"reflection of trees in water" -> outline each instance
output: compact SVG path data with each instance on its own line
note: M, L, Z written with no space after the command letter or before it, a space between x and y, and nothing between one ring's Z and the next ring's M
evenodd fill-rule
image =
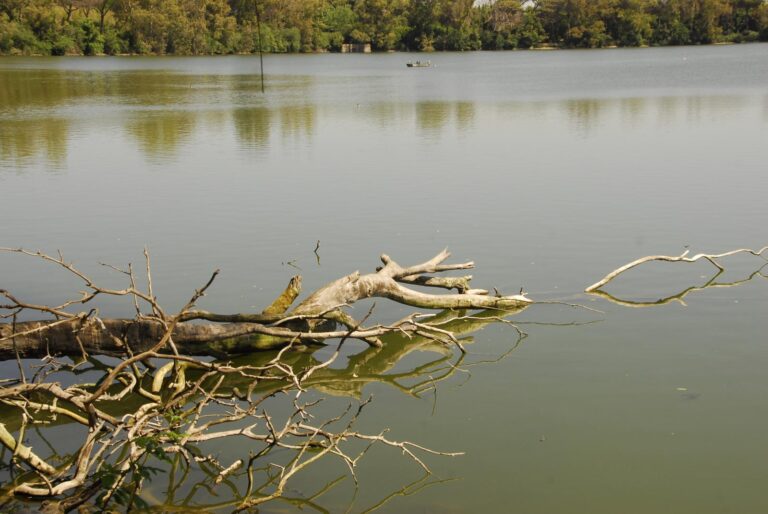
M237 134L242 143L249 147L264 148L269 144L271 132L279 130L283 138L313 137L319 114L316 105L299 103L272 108L259 106L236 108L233 112L233 118ZM460 130L467 130L474 121L476 110L473 102L423 102L412 105L392 102L378 102L370 104L354 106L354 114L369 123L374 123L380 127L388 127L401 121L410 119L414 112L418 129L427 132L438 132L453 121ZM333 118L342 117L349 114L351 108L347 105L333 105L322 111L323 115Z
M193 137L195 132L231 121L241 145L249 148L266 149L269 145L273 130L278 127L284 137L313 137L316 120L316 108L312 105L300 105L284 106L274 109L259 106L253 107L234 108L231 112L225 110L207 111L156 111L142 112L132 117L126 124L126 129L140 144L141 149L149 158L156 158L172 156Z
M0 72L0 105L5 109L49 108L96 94L101 94L104 90L104 74L89 74L74 72L67 72L56 70L13 70Z
M646 99L638 97L633 97L631 98L624 98L619 100L619 108L621 116L621 119L624 125L634 126L635 125L642 120L646 107Z
M296 137L305 136L309 138L313 135L316 118L316 108L314 104L302 104L298 105L289 105L281 106L278 110L280 118L280 127L283 137Z
M273 130L279 130L283 138L288 139L306 138L311 139L314 135L317 116L317 108L312 104L298 104L296 105L286 105L273 109L259 106L238 108L234 109L232 118L237 135L242 145L249 148L254 148L262 150L268 148Z
M568 119L579 129L588 132L598 124L601 116L604 105L603 101L594 99L572 99L563 102L563 109L567 115Z
M61 109L97 107L107 103L111 111L117 106L177 106L174 110L132 112L125 123L125 130L139 141L141 150L148 156L155 158L174 154L180 145L190 137L198 122L204 119L207 125L217 126L227 120L228 114L224 111L181 111L177 107L196 103L217 104L231 84L227 77L170 73L166 71L125 71L105 72L45 70L13 70L0 73L0 105L5 113L9 114L0 126L0 158L16 166L26 165L30 159L43 157L53 164L61 165L67 156L69 121L57 112ZM85 117L86 125L92 115Z
M44 70L17 70L0 72L0 104L6 109L51 108L105 101L130 105L167 105L197 101L210 100L212 90L226 87L228 82L225 77L206 75L188 75L162 71L102 71Z
M470 127L475 118L475 104L472 102L456 102L455 107L455 111L458 128L463 131Z
M418 129L424 132L437 132L441 130L453 119L458 129L463 130L467 129L473 121L475 116L475 106L473 102L435 101L427 101L425 102L416 102L415 107L416 121Z
M166 71L149 71L143 70L116 72L107 76L112 78L112 87L106 93L112 97L117 97L118 101L130 105L149 106L206 105L227 104L230 100L230 92L233 87L232 77L212 75L199 75L175 73Z
M69 121L57 118L51 119L45 119L7 120L0 123L0 159L11 164L15 167L22 167L37 159L44 159L51 167L61 167L66 159L68 146Z
M156 112L141 112L126 122L126 131L137 140L142 151L150 158L158 158L174 155L180 145L189 139L196 125L199 114L187 111L160 111Z
M443 128L448 121L451 104L447 102L428 101L426 102L417 102L415 106L416 122L419 129L423 131L436 131Z
M686 121L696 123L698 126L705 117L717 116L718 118L731 117L734 113L747 108L749 103L748 99L742 96L687 96L685 105Z
M558 104L559 109L566 113L568 118L577 129L588 132L597 127L608 117L618 113L623 125L630 126L637 124L641 119L653 114L660 125L664 126L683 120L689 123L700 124L703 118L715 116L719 118L730 115L748 107L749 100L745 97L731 96L698 96L629 97L625 98L579 99L566 100Z
M358 107L362 115L369 120L376 122L378 126L384 128L391 125L395 121L405 118L407 114L404 110L402 105L392 102L378 102L362 107Z
M672 97L662 97L655 100L658 124L664 126L671 124L677 116L677 107L679 103L679 99Z
M204 129L213 130L218 130L230 120L228 111L219 110L201 111L177 110L163 110L161 111L141 111L129 118L125 125L126 131L135 138L146 157L152 159L171 157L175 155L181 147L187 144L197 132Z
M243 144L246 146L259 149L265 149L269 144L273 111L265 107L250 107L248 108L236 108L233 112L233 120L237 135Z

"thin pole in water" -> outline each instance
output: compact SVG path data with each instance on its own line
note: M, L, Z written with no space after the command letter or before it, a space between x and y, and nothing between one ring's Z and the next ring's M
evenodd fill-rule
M259 12L258 1L254 1L256 15L257 29L259 50L260 62L261 84L261 88L263 94L265 92L264 77L263 52L262 39L260 25L260 17Z

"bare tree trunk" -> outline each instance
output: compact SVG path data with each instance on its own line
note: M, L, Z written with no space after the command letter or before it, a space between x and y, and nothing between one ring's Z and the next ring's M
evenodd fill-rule
M0 325L0 355L19 358L19 377L0 380L0 405L16 414L0 418L0 444L10 467L23 471L10 485L1 487L0 495L57 499L49 504L50 512L63 512L76 507L100 490L100 507L135 496L140 490L143 467L151 456L162 458L178 453L190 465L212 464L219 472L215 485L243 466L248 472L248 485L244 492L235 491L234 512L239 512L279 497L294 475L326 455L342 459L354 477L356 461L367 452L353 453L346 441L391 446L430 473L420 454L455 456L460 454L436 451L414 443L358 432L352 427L369 399L323 423L315 424L309 411L318 402L299 398L312 385L332 393L359 396L363 382L381 377L411 395L456 372L457 365L418 367L410 373L388 373L400 357L415 349L439 348L437 364L449 358L461 363L467 338L459 336L489 322L499 321L532 303L524 295L489 297L486 291L469 289L470 277L429 277L424 274L471 268L473 263L443 265L447 251L420 265L404 268L382 255L383 266L373 274L350 274L317 290L291 311L290 307L300 293L301 277L294 277L274 302L261 313L220 314L194 308L218 275L218 269L177 314L167 314L154 297L148 251L146 257L146 290L139 290L133 268L109 267L127 277L127 288L113 289L101 287L61 256L0 247L0 251L20 254L56 265L85 283L80 295L59 305L38 305L25 302L8 291L0 289L0 319L11 321ZM59 418L88 428L78 450L63 462L36 452L25 440L26 429L54 422ZM456 309L428 315L414 313L395 323L363 327L374 309L358 322L342 309L357 301L378 296L419 308ZM113 354L122 358L110 366L90 356L86 373L102 374L94 383L76 383L66 387L50 379L64 369L79 375L81 362L69 363L52 356L58 354ZM259 447L258 452L227 465L201 452L200 444L227 438L246 438ZM331 379L342 371L331 368L349 337L364 340L374 346L348 362L352 367L349 383L337 388ZM100 319L95 308L85 312L101 295L128 297L136 314L134 319ZM299 352L287 352L295 342L338 339L331 357L295 366ZM193 354L232 354L283 345L277 355L265 354L264 363L239 365L194 358ZM276 474L270 471L263 486L252 481L252 470L265 469L264 460L274 448L292 455ZM266 401L281 392L290 394L291 412L278 421L265 410ZM433 295L409 289L402 283L457 290L459 294ZM27 379L20 357L44 356L43 364ZM16 322L31 311L52 320ZM421 382L399 385L398 378L423 378Z
M420 265L403 268L385 254L381 258L383 265L376 272L362 275L356 272L334 281L312 293L292 310L287 310L300 293L301 281L299 276L292 278L286 289L269 307L259 314L220 314L199 310L185 310L175 317L170 339L174 346L162 349L190 355L206 355L223 356L281 347L293 342L317 342L335 338L350 337L363 340L372 345L380 345L380 337L394 331L416 332L424 328L417 313L389 326L376 325L366 328L341 309L360 300L375 297L386 298L402 304L421 309L483 309L516 310L532 303L525 295L503 296L490 296L486 290L468 288L472 276L454 277L431 277L425 275L474 268L473 262L447 265L442 264L450 255L446 250ZM134 319L101 319L89 314L70 314L63 309L25 304L6 291L0 290L0 294L13 302L5 307L11 309L23 308L54 314L59 320L0 324L0 359L65 354L72 355L91 354L123 355L148 351L165 335L171 320L153 306L156 316L139 315ZM20 251L56 263L84 279L94 294L121 294L137 296L151 304L154 298L150 291L145 296L132 288L120 291L103 290L61 259ZM402 283L457 290L456 294L429 294L406 287Z

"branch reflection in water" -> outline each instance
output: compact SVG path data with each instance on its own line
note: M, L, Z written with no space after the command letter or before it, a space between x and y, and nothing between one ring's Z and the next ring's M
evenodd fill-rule
M757 277L768 278L764 272L768 264L764 253L768 251L768 247L764 247L757 250L747 249L740 249L718 254L697 254L688 258L689 251L687 248L680 256L674 256L656 255L643 257L614 270L599 281L586 289L587 293L598 296L613 303L627 307L637 308L658 306L676 302L685 305L684 298L691 293L713 288L727 288L741 285L751 281ZM664 296L655 300L637 300L623 299L602 289L620 275L634 268L650 262L694 263L701 260L709 262L717 269L716 273L703 284L687 287L673 294ZM725 267L720 263L720 259L737 254L746 254L759 258L762 265L757 269L744 278L730 281L717 281L726 271Z
M426 488L447 482L431 475L422 456L414 453L437 453L415 444L384 439L384 432L368 436L351 428L370 399L362 400L365 385L381 383L417 399L431 392L436 403L438 384L458 374L469 374L468 367L502 359L521 344L526 335L511 323L511 346L495 359L476 360L432 334L387 334L381 347L372 346L348 357L343 368L317 367L324 362L313 345L296 352L282 352L278 368L272 367L279 352L263 352L221 363L223 374L192 365L156 386L167 361L183 365L183 360L154 359L141 365L150 366L137 393L122 394L118 386L107 391L114 399L98 404L109 417L135 416L136 424L118 437L91 431L83 448L72 448L73 437L60 437L64 433L82 430L66 412L66 402L51 401L41 390L28 405L15 405L0 416L3 427L50 464L65 469L85 456L104 461L97 473L85 479L72 495L45 504L53 512L64 512L80 506L87 512L106 502L120 512L134 508L163 512L247 510L272 499L300 508L324 512L323 495L342 486L352 487L348 510L370 512L399 497L413 495ZM355 466L374 443L393 445L425 468L423 477L402 486L370 505L355 506L358 485ZM473 342L471 334L519 311L450 311L436 314L424 322L453 333L464 346ZM66 383L94 380L93 388L115 365L108 358L91 356L79 364L47 357L35 373ZM349 468L309 494L284 489L287 479L325 456L338 458ZM14 465L15 455L4 447L1 456L6 493L36 473ZM233 462L219 461L223 446L240 436L249 438L250 453ZM141 412L150 412L158 399L168 403L164 419L141 419ZM23 502L6 494L2 501L3 511L22 512ZM316 368L304 382L286 385L285 376ZM338 401L344 397L359 400L359 406L350 405L339 414ZM172 399L180 382L179 374L188 385L177 401ZM141 423L151 430L132 440L131 433ZM286 403L285 396L295 396L300 388L303 404L296 398ZM407 358L415 353L430 355L429 360ZM129 458L136 448L141 449L136 460ZM202 427L225 427L199 432ZM41 406L54 405L56 413ZM25 385L20 378L15 387Z

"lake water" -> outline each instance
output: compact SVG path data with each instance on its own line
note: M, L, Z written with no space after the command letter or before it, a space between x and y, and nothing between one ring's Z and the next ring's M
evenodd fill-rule
M455 372L414 398L381 379L361 389L376 396L359 427L373 432L388 426L392 436L467 455L428 459L435 475L408 489L403 488L420 477L419 469L393 451L377 449L360 465L358 494L348 477L316 501L331 512L363 511L385 500L380 512L648 513L755 513L768 511L768 402L768 286L762 273L737 286L708 288L661 306L632 309L581 292L615 267L645 255L721 251L768 245L768 45L506 53L265 56L266 94L261 94L258 57L172 58L0 58L0 245L57 251L101 279L110 280L98 263L140 262L145 244L153 254L156 293L167 308L178 308L216 267L223 273L201 306L221 312L260 310L300 271L306 292L353 270L374 270L383 251L402 264L416 264L448 246L457 261L475 260L474 285L514 294L523 286L533 299L582 303L605 314L551 305L535 306L518 318L528 335L518 346L512 328L498 324L475 333L468 362L491 361ZM647 303L707 282L715 274L711 265L705 264L651 265L624 276L608 289L624 299ZM73 291L77 284L53 271L14 256L0 254L0 285L34 302L51 303ZM331 463L312 468L293 483L290 495L308 497L345 471ZM762 268L761 258L733 257L717 283L742 281ZM439 356L425 352L403 356L386 374L409 370ZM398 318L407 310L379 300L374 314L380 321ZM223 463L244 455L243 442L217 449ZM102 315L131 316L131 305L107 303ZM406 60L431 58L432 68L407 69ZM363 346L354 346L341 367L351 365ZM16 366L5 362L0 371L11 376Z

